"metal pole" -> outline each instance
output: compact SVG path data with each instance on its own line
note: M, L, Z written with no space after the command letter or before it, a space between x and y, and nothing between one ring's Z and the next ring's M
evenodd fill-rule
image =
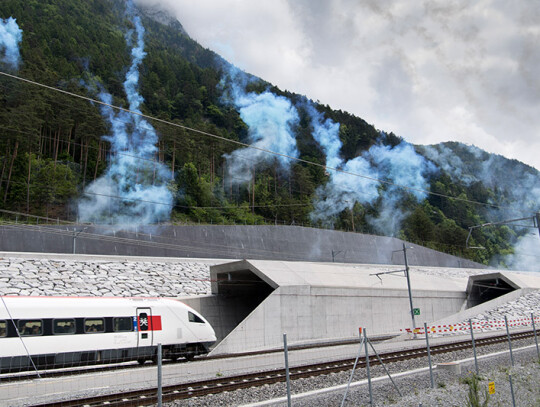
M434 386L434 380L433 375L431 358L430 351L429 339L428 335L427 324L428 323L424 322L424 327L425 335L427 350L428 359L430 375L431 387L433 390Z
M373 345L371 341L370 340L368 341L376 356L379 362L383 367L386 373L390 379L395 388L400 396L401 398L402 396L402 394L390 374Z
M513 356L511 340L510 336L508 323L506 314L504 317L505 321L506 328L508 341L510 353L511 361L513 367L514 365L514 360Z
M535 326L534 315L534 313L531 313L531 317L534 334L535 341L537 352L537 354L540 362L540 352L538 342L537 334Z
M370 369L369 358L368 347L367 330L368 329L364 328L364 341L366 360L366 366L368 382L369 394L370 402L370 406L373 406L373 400L372 389L371 380Z
M158 344L157 357L157 365L158 370L157 385L157 391L158 389L157 398L157 403L158 407L162 407L162 344L160 343Z
M477 377L479 375L479 371L477 359L477 355L476 351L474 335L473 330L472 321L473 320L469 319L470 330L472 342L473 351L474 355L475 367Z
M513 385L512 376L510 373L509 376L510 388L511 392L512 402L513 407L517 406L516 405L514 392Z
M362 349L363 342L364 340L362 336L362 328L360 328L359 332L360 340L360 344L357 356L355 360L351 374L347 385L346 391L344 394L343 401L342 399L341 407L343 407L347 397L350 385L352 381L356 368Z
M412 321L412 329L414 334L414 338L416 338L416 333L415 331L416 327L412 297L411 285L410 282L409 269L407 260L406 247L404 243L403 245L404 259L406 271L405 270L407 281L408 291L410 306L410 310Z
M73 250L73 254L77 253L76 252L76 230L74 227L73 234L73 246L72 244Z
M290 376L289 369L288 356L287 337L286 333L283 334L284 350L285 365L286 373L287 397L287 403L288 407L291 407L291 401L290 380Z

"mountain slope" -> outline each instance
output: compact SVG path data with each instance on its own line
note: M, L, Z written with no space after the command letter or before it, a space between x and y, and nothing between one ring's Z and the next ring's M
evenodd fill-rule
M142 12L145 55L137 71L140 76L137 89L143 99L142 112L183 127L150 121L159 136L156 152L143 160L160 162L173 177L166 183L175 200L170 213L171 221L260 224L265 223L307 224L397 236L437 249L485 263L514 252L513 246L528 230L503 227L475 230L471 242L487 250L470 250L465 247L469 227L490 221L528 216L539 210L538 170L457 142L430 146L412 146L394 134L385 134L360 118L314 102L301 95L283 91L260 79L239 71L222 58L191 40L180 24L156 9ZM105 176L114 157L111 142L112 125L97 105L0 76L0 152L3 166L0 181L0 205L4 209L69 220L77 220L77 203L88 192L88 186ZM128 107L124 78L129 74L136 25L123 0L91 0L81 3L74 0L4 0L0 5L0 18L15 17L24 33L21 46L22 64L17 75L51 86L94 98L104 91L110 94L115 105ZM157 178L151 167L136 175L136 182L154 184ZM115 203L122 190L100 194ZM260 150L248 150L227 140L255 145ZM278 151L281 155L271 155L262 150ZM134 206L128 199L123 206Z

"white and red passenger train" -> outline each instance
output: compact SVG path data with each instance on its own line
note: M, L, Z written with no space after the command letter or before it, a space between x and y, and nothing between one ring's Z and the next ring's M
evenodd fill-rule
M178 300L161 298L42 297L6 296L0 304L0 369L3 373L32 369L32 361L39 369L136 360L140 363L157 358L157 345L161 343L163 358L175 360L181 357L191 359L196 355L205 354L216 340L215 332L208 322L197 312Z

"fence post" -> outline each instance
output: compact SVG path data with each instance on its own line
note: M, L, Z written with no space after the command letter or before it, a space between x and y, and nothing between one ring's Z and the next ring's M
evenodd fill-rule
M516 406L515 399L514 391L513 386L512 375L510 374L509 373L510 390L511 391L512 403L513 407L515 407Z
M512 366L514 366L514 360L513 356L511 340L510 336L508 323L506 314L504 317L505 321L506 328L508 341L510 353L510 355Z
M290 380L290 376L289 369L288 356L287 337L286 333L283 334L284 350L285 365L286 373L287 397L287 403L288 407L291 407L291 401Z
M424 322L424 327L425 335L427 350L428 359L430 375L431 388L433 389L434 387L434 381L432 367L431 357L430 352L430 348L428 335L427 324L428 323Z
M157 374L158 372L157 379L157 403L158 407L162 407L162 344L160 343L158 344L157 357Z
M472 321L473 320L469 319L470 332L471 334L472 344L474 356L475 366L476 373L477 377L479 375L479 371L477 359L477 355L476 351L474 335L473 330Z
M370 402L370 406L373 406L373 401L372 388L370 370L369 357L368 348L367 329L365 328L363 329L364 333L364 341L366 360L366 365L368 382L369 394Z
M540 362L540 352L539 348L537 335L534 318L534 313L531 313L531 317L534 334L535 341L537 352L538 358Z
M378 353L374 347L371 341L369 341L369 343L377 358L379 362L384 369L390 380L394 386L401 398L403 396L397 385L390 374L384 363L380 357Z
M349 388L353 378L356 368L359 359L361 354L363 342L362 332L362 328L359 328L360 344L357 356L355 360L355 361L347 386L344 396L342 400L341 407L343 407L345 403L348 394Z

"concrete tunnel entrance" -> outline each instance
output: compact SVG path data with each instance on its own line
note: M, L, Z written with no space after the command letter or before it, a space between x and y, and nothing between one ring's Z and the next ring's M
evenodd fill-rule
M468 287L467 308L470 308L494 299L520 288L516 284L499 273L495 273L493 274L479 275L471 277Z
M215 330L217 339L216 346L256 309L278 286L256 270L247 262L236 262L212 267L211 278L212 296L181 299L186 303L202 313ZM239 263L246 266L238 267Z

